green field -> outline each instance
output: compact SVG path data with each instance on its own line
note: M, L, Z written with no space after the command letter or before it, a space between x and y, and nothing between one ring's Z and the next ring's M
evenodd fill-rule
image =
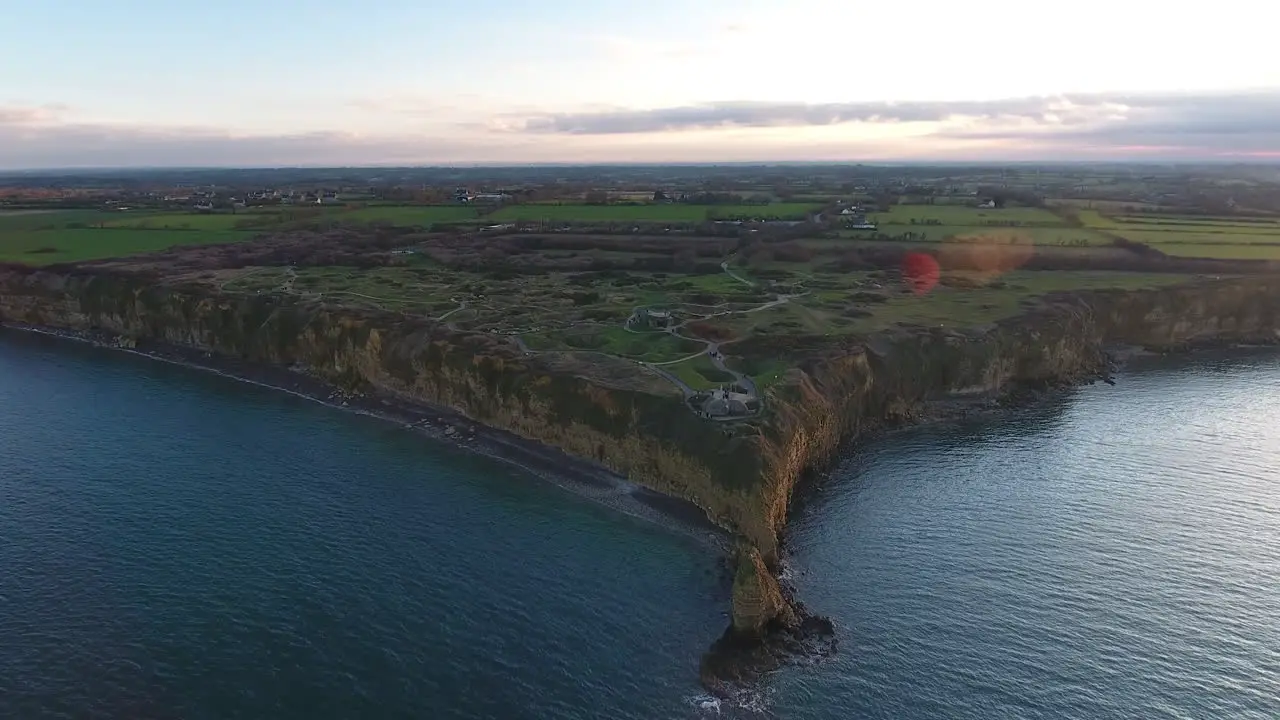
M140 230L172 230L213 231L232 230L240 223L256 220L268 221L279 213L273 213L265 218L263 213L242 213L238 214L224 213L209 214L189 213L166 213L164 214L119 214L101 224L108 228L124 228Z
M1280 261L1280 244L1261 244L1256 242L1242 242L1234 243L1221 241L1204 243L1187 242L1183 241L1169 242L1157 232L1155 237L1142 240L1136 237L1130 239L1145 242L1155 248L1171 256L1200 258ZM1271 241L1277 243L1280 237Z
M104 258L156 251L179 245L224 243L247 239L253 234L235 231L223 219L233 216L161 214L142 215L90 210L60 211L0 213L0 260L36 265ZM179 220L198 222L187 229L180 229ZM141 223L150 223L144 230Z
M1038 208L1010 208L986 209L967 206L945 205L893 205L889 212L871 213L868 218L882 225L911 225L912 219L918 224L935 221L945 226L984 227L996 223L1020 223L1024 225L1063 226L1064 221L1052 212Z
M803 219L807 213L819 209L819 205L803 203L774 203L767 205L720 205L716 206L672 204L634 205L522 205L505 207L486 217L498 222L504 221L627 222L666 222L695 223L718 218L757 217L787 219Z
M1280 260L1280 223L1266 218L1212 218L1199 216L1105 215L1095 210L1081 210L1079 214L1080 220L1088 226L1101 229L1134 242L1140 242L1173 256L1229 259Z
M427 227L438 222L453 222L478 219L478 212L476 208L464 206L367 206L346 210L339 210L325 215L334 219L364 222L386 222L396 225L413 225Z
M711 389L733 382L733 376L718 369L707 355L702 354L693 358L674 364L663 366L665 370L675 375L695 390Z
M180 245L212 244L242 241L252 237L252 233L223 230L215 231L107 229L90 228L86 229L62 229L16 232L0 231L0 260L35 265L123 256L157 251Z
M1188 282L1191 277L1179 274L1068 271L1048 272L1015 271L992 279L998 281L982 287L966 288L939 285L926 294L893 293L885 302L865 307L866 315L830 326L842 332L869 333L901 325L960 328L985 325L1018 314L1024 302L1052 292L1076 290L1121 289L1144 289ZM801 305L815 305L815 311L822 314L821 300L804 299Z
M878 224L877 230L842 230L841 235L855 239L872 237L876 235L901 236L912 233L911 241L936 243L959 237L981 238L998 243L1028 242L1040 245L1053 245L1075 247L1100 247L1112 244L1112 239L1094 229L1071 226L1066 220L1047 210L1036 208L1012 208L990 209L953 205L894 205L889 213L872 213L869 218Z
M121 217L118 213L109 213L92 210L56 210L52 211L0 211L0 236L9 233L36 230L45 230L65 228L69 226L85 227L96 226Z
M920 226L880 225L877 231L848 230L842 231L842 235L855 239L873 237L878 233L891 236L897 236L907 232L914 233L913 242L940 242L959 237L985 238L993 242L1029 242L1042 245L1088 246L1105 246L1111 244L1111 240L1100 232L1086 228L1062 227L993 227L950 225L926 225Z

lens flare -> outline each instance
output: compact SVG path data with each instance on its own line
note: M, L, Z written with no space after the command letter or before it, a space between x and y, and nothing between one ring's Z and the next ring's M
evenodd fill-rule
M938 284L940 277L940 267L938 262L931 254L919 252L909 252L903 257L902 274L904 281L914 294L921 295L928 293Z

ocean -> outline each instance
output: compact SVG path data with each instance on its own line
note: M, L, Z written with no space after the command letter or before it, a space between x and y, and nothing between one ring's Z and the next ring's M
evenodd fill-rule
M717 554L685 533L610 509L518 468L384 422L200 371L55 338L0 331L0 718L659 718L1280 718L1280 355L1270 350L1136 361L1112 386L1086 386L1041 406L977 420L896 431L852 449L825 478L802 490L788 538L788 576L810 608L835 620L842 647L835 659L774 672L737 704L712 702L697 685L698 657L727 625L728 580Z

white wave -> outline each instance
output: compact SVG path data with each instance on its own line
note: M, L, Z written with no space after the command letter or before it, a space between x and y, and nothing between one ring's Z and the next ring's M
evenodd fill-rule
M688 699L689 703L702 712L709 715L711 714L718 715L721 713L721 700L711 695L697 695Z

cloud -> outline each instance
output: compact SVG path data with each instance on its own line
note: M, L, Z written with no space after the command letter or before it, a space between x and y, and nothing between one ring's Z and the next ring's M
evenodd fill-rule
M754 128L831 125L858 122L899 123L948 121L957 118L995 119L1004 118L1025 118L1061 124L1083 122L1100 113L1115 110L1106 102L1082 104L1069 97L1029 97L987 101L934 101L825 103L819 104L762 102L719 102L657 109L535 115L524 120L519 129L530 133L608 134L646 133L734 127Z
M1084 94L958 102L936 101L830 103L724 102L646 110L602 106L555 114L511 107L450 116L443 102L368 99L355 102L369 114L390 113L403 120L363 134L343 130L364 121L333 118L334 127L315 132L247 133L221 128L90 122L64 106L0 106L0 168L171 166L248 166L566 162L769 161L1001 160L1126 159L1193 159L1280 155L1280 91L1156 94Z
M48 104L39 106L22 106L0 107L0 127L16 125L36 125L55 121L64 115L69 109L66 105L58 104Z
M251 166L344 165L462 161L490 149L456 138L389 136L368 137L339 131L286 134L240 134L214 128L186 127L153 127L117 124L30 122L30 115L0 111L0 168L127 167L192 166Z
M1234 93L1124 94L1082 94L975 101L860 102L816 104L763 102L722 102L644 110L623 110L535 115L508 122L505 127L529 134L600 135L663 133L729 128L779 128L826 126L857 123L894 124L932 124L930 135L941 139L1044 144L1055 147L1081 143L1123 146L1192 146L1209 153L1216 149L1233 152L1280 151L1280 90Z
M1082 103L1105 104L1123 109L1119 113L1104 114L1093 121L1070 127L1053 126L1030 123L996 123L943 129L936 134L942 138L1040 144L1055 147L1106 148L1110 147L1175 148L1207 154L1270 153L1280 151L1280 92L1268 92L1153 95L1105 95L1081 96Z

